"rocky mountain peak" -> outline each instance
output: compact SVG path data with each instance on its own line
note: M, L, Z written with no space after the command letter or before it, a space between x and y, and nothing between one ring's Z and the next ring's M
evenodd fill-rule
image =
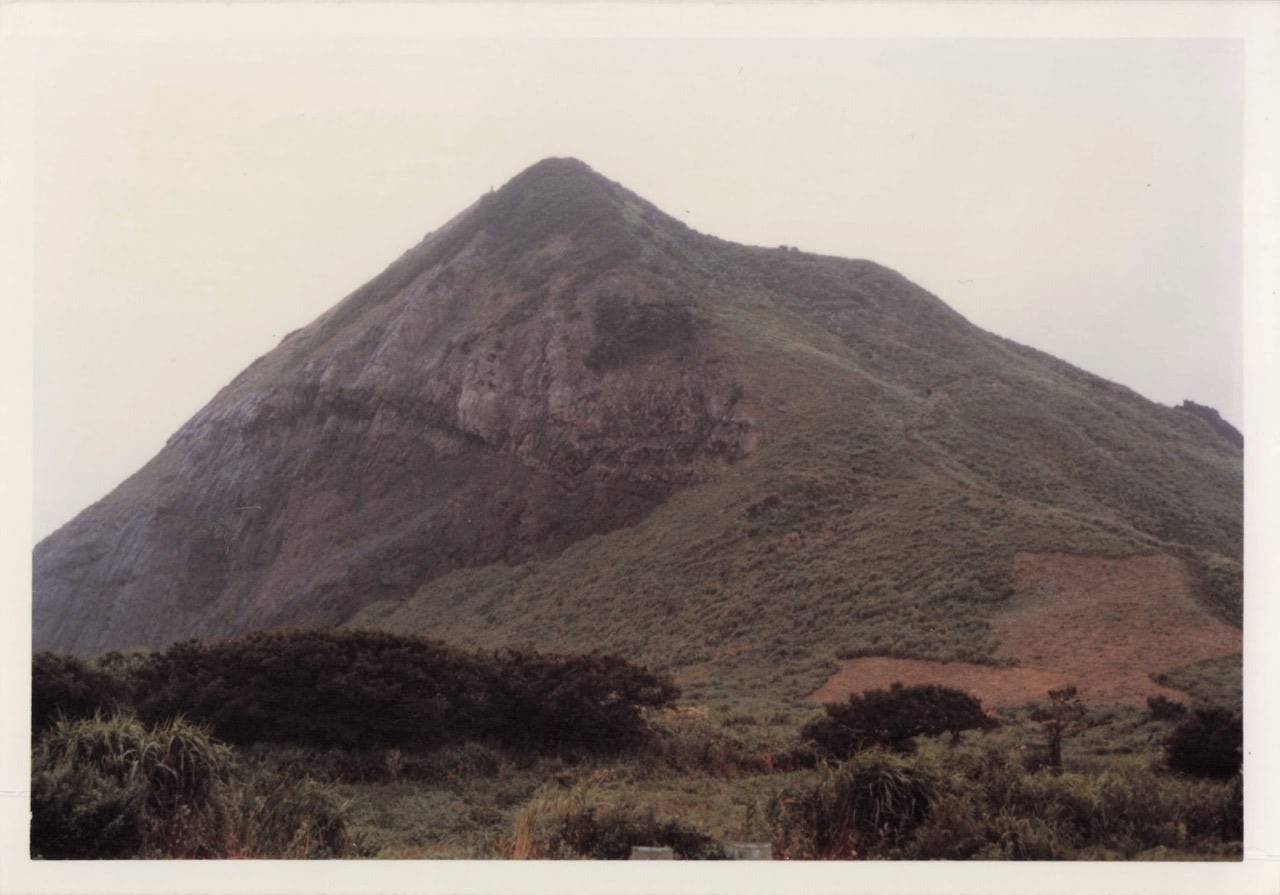
M371 281L249 367L176 433L161 454L104 500L36 547L36 643L77 651L222 634L295 621L336 624L370 601L407 596L425 581L461 567L550 556L586 536L633 524L677 490L706 479L751 452L756 437L741 407L742 388L732 369L712 357L687 292L638 268L661 213L574 159L550 159L533 166L429 236Z
M736 245L696 233L576 159L545 159L480 199L240 374L176 433L152 462L36 547L33 568L35 646L80 653L275 627L353 624L421 625L485 647L537 639L557 649L611 648L651 662L743 662L739 671L770 667L779 654L820 667L839 651L887 649L877 625L930 619L908 649L933 656L973 634L967 654L983 652L984 613L1007 595L1015 553L1170 552L1194 561L1207 602L1229 619L1239 614L1241 455L1200 420L972 326L937 298L876 263Z

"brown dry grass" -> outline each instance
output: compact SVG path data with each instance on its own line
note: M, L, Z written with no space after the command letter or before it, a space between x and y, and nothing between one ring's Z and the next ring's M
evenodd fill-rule
M948 663L878 657L847 660L811 697L823 701L841 701L853 692L886 687L897 681L907 684L939 683L972 692L989 708L1017 704L1042 696L1051 688L1074 684L1085 701L1140 704L1153 694L1185 701L1185 693L1155 684L1150 675L1176 665L1240 652L1242 632L1216 619L1193 598L1188 574L1182 560L1159 554L1121 558L1022 553L1014 559L1014 597L991 619L999 644L994 656L1017 661L1017 667L995 667L958 662Z

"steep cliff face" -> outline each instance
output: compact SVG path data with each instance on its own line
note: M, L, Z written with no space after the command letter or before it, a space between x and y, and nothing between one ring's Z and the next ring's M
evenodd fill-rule
M40 544L35 553L35 645L84 652L133 644L159 645L184 636L212 636L296 621L337 624L369 601L407 595L423 582L458 567L548 555L587 535L631 524L677 489L702 480L750 452L755 434L740 405L741 385L708 344L705 321L694 298L643 275L636 262L663 244L647 232L680 226L577 162L549 159L483 200L398 260L389 270L252 365L174 435L160 455L116 491Z
M1016 554L1170 555L1185 563L1204 604L1238 625L1242 507L1242 451L1195 414L1158 406L1124 388L972 326L937 298L875 263L735 245L693 231L575 160L552 159L535 165L424 239L380 275L249 367L174 435L147 467L36 547L34 562L35 646L82 653L288 625L375 624L489 646L530 641L560 649L606 648L671 668L734 660L756 669L801 662L812 676L837 654L983 658L993 649L987 617L1007 596Z

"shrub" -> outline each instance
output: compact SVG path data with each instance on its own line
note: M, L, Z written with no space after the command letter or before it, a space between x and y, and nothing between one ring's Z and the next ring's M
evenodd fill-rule
M146 728L132 716L118 715L57 722L41 740L33 756L31 847L33 858L210 857L223 851L228 824L224 794L230 759L228 748L213 741L205 730L176 719L157 728Z
M1182 779L1153 771L1143 759L1116 760L1102 773L1027 774L1016 761L992 749L979 753L951 753L941 761L937 752L921 758L922 767L942 782L942 792L932 804L928 819L911 836L900 856L915 859L1049 860L1115 858L1129 859L1161 850L1204 855L1238 853L1241 825L1240 776L1226 785L1214 781Z
M194 640L176 644L156 656L142 674L146 695L138 709L147 721L185 714L210 725L219 737L233 743L288 742L321 747L430 746L445 740L451 726L465 726L473 713L470 706L482 699L483 680L475 663L464 653L435 642L376 632L313 631L259 632L234 641L204 645Z
M817 784L811 788L787 790L772 798L766 808L766 815L774 831L774 841L782 855L795 858L838 859L885 855L902 844L908 835L925 821L940 790L937 779L899 757L880 752L859 754L845 764L824 768Z
M1150 676L1156 683L1188 694L1196 705L1215 706L1240 714L1242 710L1243 683L1242 678L1242 655L1237 652L1171 668Z
M423 750L468 740L495 740L508 747L537 751L564 749L594 752L616 751L642 742L647 730L641 709L670 704L680 693L669 680L613 656L549 656L515 651L489 656L466 653L439 642L378 632L317 630L286 632L259 632L231 642L207 644L187 640L155 655L139 673L141 698L138 713L151 722L183 714L210 725L218 737L239 745L272 742L361 751L384 749Z
M32 732L34 736L50 728L60 718L72 720L91 717L96 714L109 714L126 708L130 700L130 688L123 678L92 666L78 657L42 651L32 654Z
M665 706L676 700L680 692L670 680L633 665L620 658L596 654L562 657L510 651L494 657L490 670L487 715L482 732L495 736L502 744L515 749L546 751L563 748L612 753L642 743L648 731L641 709Z
M1187 713L1186 705L1158 694L1148 697L1146 703L1151 716L1157 720L1170 720L1185 717Z
M40 743L33 757L31 857L50 859L267 857L276 858L340 857L352 851L343 808L329 790L309 780L299 780L271 766L236 764L228 747L212 740L206 730L177 719L151 729L127 715L58 722Z
M464 743L446 746L424 753L410 753L399 757L400 766L397 777L410 780L439 783L497 776L501 772L505 759L500 751L480 743L469 741Z
M309 779L326 783L381 783L389 779L387 750L376 748L345 748L335 747L319 748L277 743L257 743L237 749L237 756L242 767L253 773L262 773L295 780Z
M953 742L958 740L962 731L992 726L995 722L984 713L978 700L962 691L935 685L904 686L896 682L889 690L868 690L860 695L851 695L845 704L826 704L826 716L803 727L801 737L829 755L841 760L871 746L883 746L902 753L913 751L915 737L951 733Z
M1217 708L1203 708L1195 711L1191 718L1179 725L1167 738L1164 745L1166 765L1171 769L1188 775L1216 779L1230 779L1241 769L1243 743L1241 718L1225 710Z
M143 853L146 827L145 790L141 783L113 778L93 768L66 764L58 767L33 767L31 799L30 852L32 859L106 859L134 857Z
M671 846L676 857L684 859L721 859L726 856L724 846L709 835L677 820L657 817L651 808L629 809L615 805L601 806L605 796L603 785L611 778L607 772L599 772L568 788L554 784L544 786L521 810L517 817L510 854L517 858L560 858L628 859L633 846Z
M701 774L726 779L733 778L744 772L757 773L770 769L772 760L766 749L753 750L738 736L732 735L721 726L699 716L686 713L676 709L651 720L652 741L645 754L665 768L685 774Z

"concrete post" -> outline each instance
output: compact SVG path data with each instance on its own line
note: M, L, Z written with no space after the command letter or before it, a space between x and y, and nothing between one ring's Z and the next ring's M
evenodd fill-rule
M633 846L631 850L630 860L674 860L673 848L669 847L655 847Z

